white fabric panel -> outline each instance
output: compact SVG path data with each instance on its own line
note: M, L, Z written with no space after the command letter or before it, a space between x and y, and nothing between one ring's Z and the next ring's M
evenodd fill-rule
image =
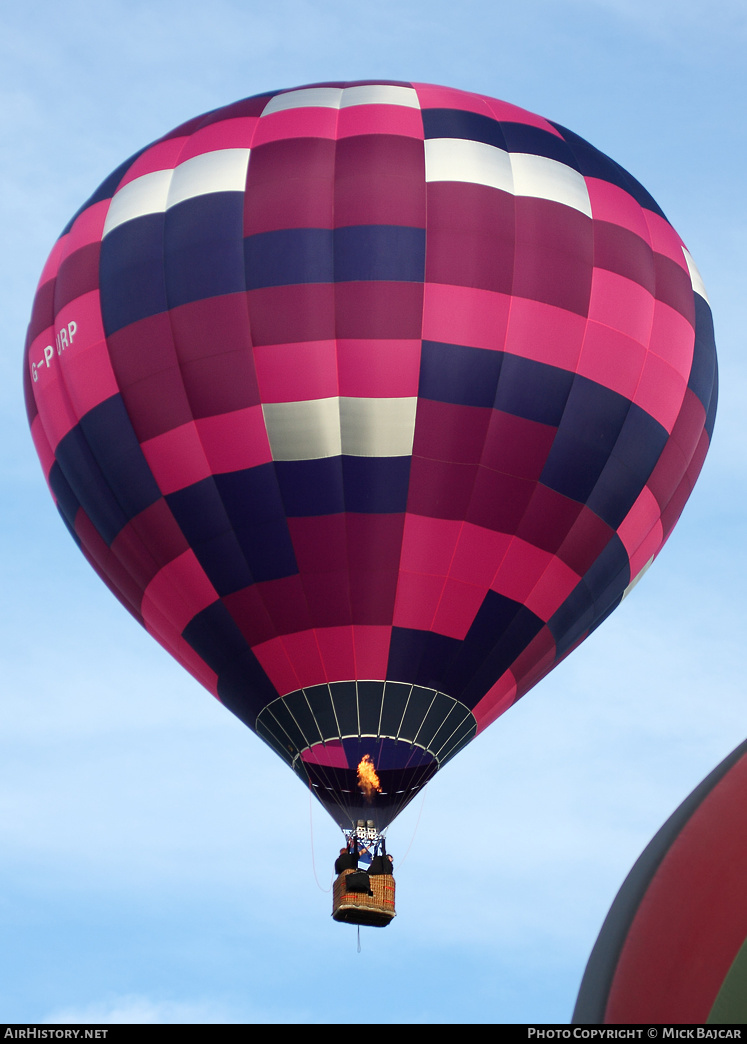
M106 216L102 238L118 226L137 217L149 214L163 212L165 208L173 172L170 168L146 174L130 182L117 191L112 199Z
M413 444L417 397L381 398L368 398L340 397L340 417L342 453L355 456L387 457L411 455Z
M271 98L262 113L263 117L276 112L303 107L323 107L336 109L340 107L340 102L343 92L342 88L322 87L317 87L283 93Z
M521 196L549 199L571 207L591 217L591 207L585 180L576 170L558 161L535 155L507 152L494 146L473 140L453 138L435 138L425 140L426 182L453 181L481 184Z
M246 148L216 150L190 158L177 166L174 171L167 197L167 207L171 207L184 200L208 193L228 191L244 192L250 151Z
M530 154L510 153L510 161L513 173L514 195L521 196L543 198L569 206L591 217L591 206L585 180L579 172L563 163L549 158Z
M296 460L313 459L341 455L340 414L338 397L283 403L265 403L262 407L273 460Z
M696 265L693 259L685 247L683 245L682 249L688 268L694 292L697 293L710 305L710 303L702 278Z
M467 139L449 138L433 138L425 140L425 165L427 182L446 181L467 182L481 184L514 193L511 161L507 152L487 144Z
M622 600L630 593L649 569L656 557L652 556L629 585L625 589L622 596Z
M359 105L380 104L405 106L419 109L420 105L416 91L412 88L393 85L360 85L343 89L340 108Z

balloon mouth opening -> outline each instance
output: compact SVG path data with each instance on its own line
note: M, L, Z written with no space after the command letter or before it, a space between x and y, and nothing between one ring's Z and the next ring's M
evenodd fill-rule
M352 827L360 819L373 822L380 832L435 774L439 766L433 754L409 742L386 737L355 737L318 744L302 752L294 767L297 774L303 779L334 819L344 828ZM368 767L376 781L368 780L361 773L361 764Z

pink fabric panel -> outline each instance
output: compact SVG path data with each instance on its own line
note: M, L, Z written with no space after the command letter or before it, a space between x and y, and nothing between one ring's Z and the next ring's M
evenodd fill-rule
M633 401L657 420L670 434L677 418L687 386L687 380L655 354L649 351Z
M353 630L356 670L354 677L365 680L385 680L391 637L391 626L367 626L353 625Z
M192 550L187 550L162 568L147 587L143 596L141 611L145 621L160 619L161 614L166 613L172 626L180 634L195 615L219 599L217 594L204 572Z
M284 636L283 640L289 657L294 665L299 681L297 688L327 682L327 678L320 652L316 629Z
M445 581L444 577L401 571L398 580L393 622L394 626L412 628L418 630L430 630L442 596Z
M276 637L253 647L252 651L270 680L280 695L284 695L301 687L301 682L294 669L291 659L291 654L286 647L284 637ZM324 681L322 665L320 660L315 672L317 676L315 681L309 681L305 684L316 684Z
M302 137L337 138L337 119L340 111L335 108L317 107L303 107L298 109L281 110L259 118L252 143L253 147L269 142L289 138Z
M61 236L55 243L46 261L37 285L37 290L50 280L55 277L60 265L61 260L67 251L66 240L68 236ZM106 206L108 210L108 200Z
M44 432L51 447L55 451L61 439L77 424L79 419L73 407L55 354L48 369L42 361L43 368L37 368L38 379L34 386L35 397L40 417L44 418ZM29 353L29 360L32 364L44 359L44 348L49 347L50 335L53 343L53 331L49 329L32 343Z
M484 588L484 594L490 586L494 577L509 548L512 539L509 535L491 530L469 523L464 523L459 534L458 542L448 569L449 577Z
M654 526L644 538L630 558L630 571L631 583L652 558L659 553L664 541L664 531L661 523L658 519Z
M272 457L261 405L256 405L216 416L197 419L195 423L203 450L213 472L217 474L250 468L271 461Z
M326 681L343 681L357 678L352 626L342 626L340 627L317 628L315 633L324 668Z
M497 718L512 706L517 697L517 685L511 671L506 671L491 687L486 694L478 703L473 710L473 714L477 723L477 733L481 732Z
M205 455L195 423L191 422L165 432L141 444L144 455L162 494L167 495L209 477L211 473L210 465Z
M136 180L143 175L163 170L173 170L180 160L182 150L189 139L184 137L174 137L153 145L138 157L123 177L118 189Z
M562 560L553 556L538 581L525 600L526 607L546 623L559 608L563 602L571 593L582 578L566 565Z
M572 371L576 369L576 365L580 355L587 321L581 316L554 305L523 298L512 298L510 305L510 311L505 340L505 350L512 354Z
M485 97L454 88L421 83L413 83L412 85L416 90L421 109L436 108L446 108L478 113L485 116L492 115Z
M342 339L337 341L337 370L340 395L354 397L402 397L417 396L418 391L421 344L420 340L362 340Z
M311 400L339 395L338 383L336 343L332 340L325 341L267 345L255 348L253 352L261 400L268 403Z
M335 136L339 139L355 135L376 134L394 134L423 140L423 126L421 113L419 109L406 106L368 104L356 106L347 106L340 109L337 124L337 131Z
M591 204L593 219L609 222L628 229L650 244L651 234L639 204L622 188L602 180L591 177L585 178Z
M692 461L697 454L697 448L703 432L705 420L705 412L702 404L693 391L687 387L685 394L683 405L672 433L672 439L680 448L687 459Z
M400 568L412 572L427 572L444 577L449 573L460 533L463 525L461 521L435 518L413 514L408 512L405 516L405 520Z
M604 269L595 268L593 272L591 296L589 308L589 318L616 329L642 344L648 344L653 321L654 309L654 297L638 283L617 274Z
M647 355L647 349L643 344L616 330L597 322L589 321L581 355L577 368L578 373L632 400L639 382Z
M422 338L445 342L502 351L504 347L509 314L513 299L508 295L474 288L426 282L424 290Z
M110 204L110 200L103 200L85 209L76 219L67 235L59 241L62 247L65 256L71 255L74 251L90 244L101 242L105 220Z
M515 537L510 543L501 563L490 586L493 590L520 603L524 602L543 574L553 557L550 553Z
M217 692L218 677L177 632L173 628L168 619L154 610L151 621L144 623L146 630L168 652L202 685L214 696L218 699Z
M475 618L487 592L487 587L478 587L448 577L431 628L434 632L457 639L463 640Z
M305 762L335 768L348 769L348 764L343 745L340 741L333 740L325 743L320 743L311 748L303 750L300 758Z
M682 249L682 241L672 226L661 216L647 210L642 212L649 228L649 236L654 250L670 258L686 271L688 270Z
M74 410L81 418L90 410L119 391L111 365L106 342L99 341L71 352L65 364L65 376Z
M646 485L628 514L618 529L617 533L625 548L632 562L633 558L645 537L655 526L660 526L659 518L661 509L651 490Z
M177 159L181 163L192 157L214 151L233 148L249 148L252 143L252 138L259 120L256 116L246 116L216 121L203 128L199 129L187 138L183 150Z
M673 308L658 300L655 304L650 343L650 350L670 365L687 383L692 366L695 332L690 322Z

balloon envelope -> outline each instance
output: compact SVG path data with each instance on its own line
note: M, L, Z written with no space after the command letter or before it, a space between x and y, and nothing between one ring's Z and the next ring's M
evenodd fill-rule
M573 1023L664 1024L744 1023L747 1018L747 902L744 885L747 874L747 839L744 828L747 811L747 744L746 740L694 790L654 837L632 869L612 905L590 957L580 989L573 1017Z
M322 84L260 95L198 117L141 151L113 172L75 216L56 243L40 281L28 336L24 382L33 437L58 508L85 556L126 607L175 658L289 763L343 826L360 816L383 828L434 772L529 689L608 615L661 548L690 493L707 452L716 406L716 362L709 306L693 260L655 202L622 168L565 128L509 104L465 92L417 83ZM365 754L373 758L381 787L364 799L355 769Z

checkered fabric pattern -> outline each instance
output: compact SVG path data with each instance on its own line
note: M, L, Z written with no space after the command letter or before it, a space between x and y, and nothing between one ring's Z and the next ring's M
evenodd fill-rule
M200 682L289 761L343 823L357 813L354 765L368 752L387 777L372 814L382 826L442 763L516 701L607 616L661 548L690 494L709 446L716 406L716 359L709 305L697 269L678 236L647 192L622 168L568 130L505 102L448 88L397 82L321 84L256 96L196 118L141 151L114 172L74 217L54 247L40 281L27 340L25 386L32 434L58 509L89 562L133 615Z

